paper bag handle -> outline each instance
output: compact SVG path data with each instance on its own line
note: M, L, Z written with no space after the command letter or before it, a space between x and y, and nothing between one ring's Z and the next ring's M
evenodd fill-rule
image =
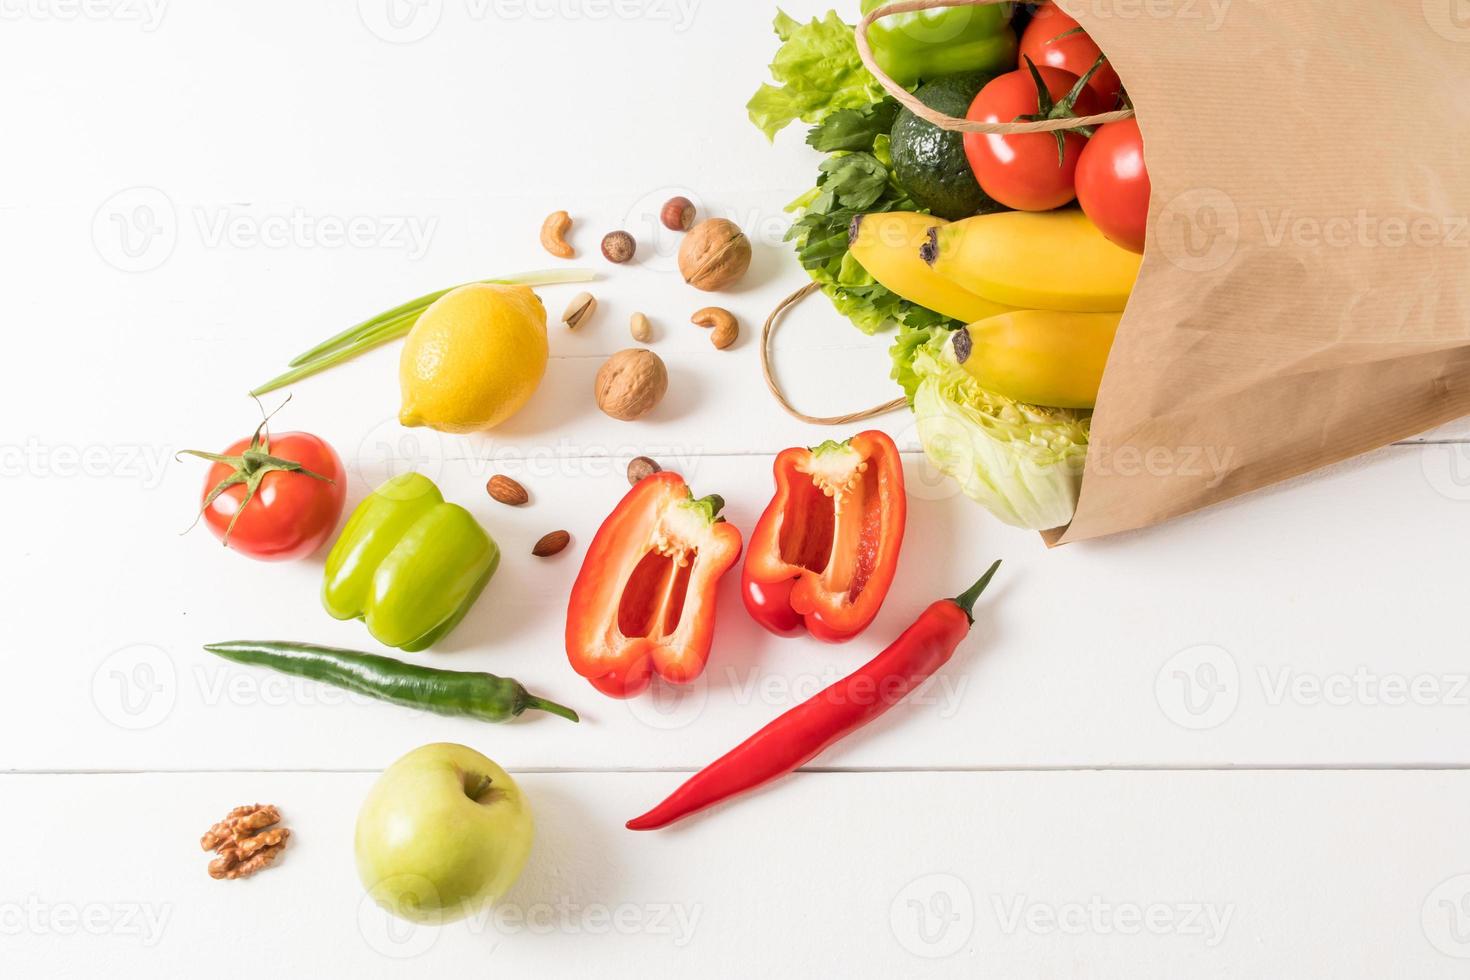
M868 30L875 21L889 15L947 7L978 6L1010 1L1006 0L897 0L875 9L863 17L855 30L856 47L864 65L892 97L915 115L937 127L953 132L1013 135L1052 132L1060 130L1097 126L1134 117L1133 109L1125 109L1089 116L1027 122L987 123L957 118L931 109L884 72L874 57L868 37Z

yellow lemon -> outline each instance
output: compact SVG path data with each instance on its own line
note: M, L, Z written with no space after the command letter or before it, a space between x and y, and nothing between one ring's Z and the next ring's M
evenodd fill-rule
M541 299L528 287L475 284L458 288L441 297L423 313L408 336L400 362L401 403L400 422L407 427L426 426L450 433L467 433L497 426L523 407L537 389L545 372L548 356L547 315Z

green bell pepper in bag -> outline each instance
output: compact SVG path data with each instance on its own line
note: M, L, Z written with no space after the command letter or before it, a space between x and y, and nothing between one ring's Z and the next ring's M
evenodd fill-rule
M387 481L357 507L327 558L322 597L327 611L337 619L363 618L372 636L386 646L412 652L424 650L449 633L460 622L499 566L500 552L496 543L464 508L446 502L432 480L412 472Z
M867 33L878 65L899 84L910 88L923 79L965 72L1009 70L1016 68L1017 38L1010 26L1012 3L999 3L980 6L938 8L886 16L875 22ZM862 0L861 11L865 15L893 0Z

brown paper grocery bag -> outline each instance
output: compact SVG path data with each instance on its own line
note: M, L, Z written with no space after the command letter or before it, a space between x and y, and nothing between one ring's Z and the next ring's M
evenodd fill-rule
M1152 186L1149 238L1143 265L1108 363L1094 419L1078 509L1070 526L1047 535L1053 544L1078 541L1151 525L1410 436L1470 412L1470 0L1059 0L1114 62L1129 91L1143 135Z

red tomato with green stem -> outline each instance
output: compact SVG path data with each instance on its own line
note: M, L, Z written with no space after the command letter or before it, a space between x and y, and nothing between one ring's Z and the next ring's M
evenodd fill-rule
M1037 9L1020 39L1018 67L1024 69L1027 56L1038 66L1058 68L1082 76L1103 56L1100 48L1075 20L1053 4L1047 3ZM1088 87L1097 97L1103 112L1116 108L1122 97L1122 82L1111 64L1105 61L1089 79Z
M312 434L293 432L271 437L264 421L250 438L238 441L221 454L188 450L184 453L212 461L203 490L200 516L224 545L255 559L281 561L303 558L316 551L334 531L346 501L346 478L341 460L329 444Z
M1008 208L1029 211L1051 210L1067 204L1075 198L1074 180L1077 163L1087 139L1080 130L1014 135L965 133L963 143L972 171L985 193ZM1086 87L1086 78L1058 68L1039 67L1028 62L1026 68L996 77L978 93L965 117L971 121L1003 123L1084 116L1102 112L1095 94Z
M1079 203L1088 217L1108 239L1121 247L1140 254L1144 252L1151 187L1145 161L1142 137L1136 118L1101 126L1088 142L1079 159L1076 171L1076 190Z

